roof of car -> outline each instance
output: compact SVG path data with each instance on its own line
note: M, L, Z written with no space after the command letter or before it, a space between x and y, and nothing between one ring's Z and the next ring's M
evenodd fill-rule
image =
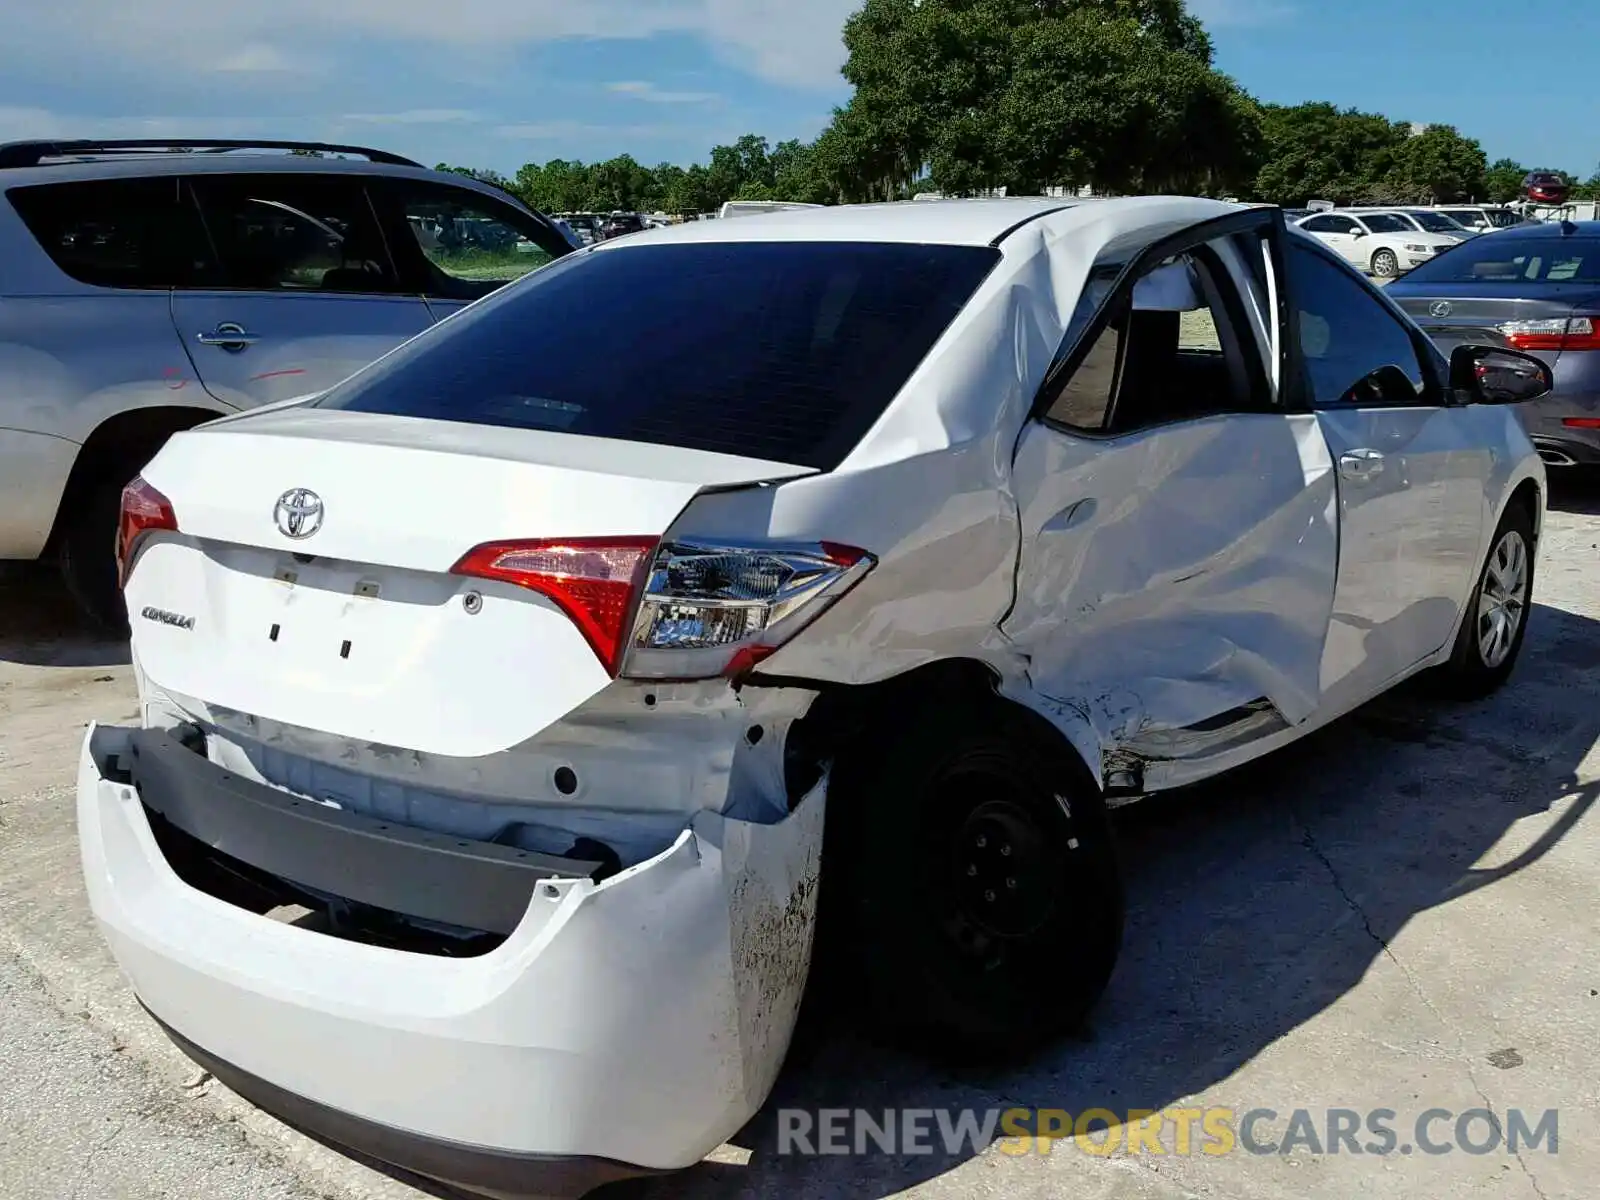
M175 174L302 173L346 173L439 178L442 174L426 168L371 161L359 158L315 157L282 153L137 153L85 159L64 159L35 165L0 169L0 189L20 185L108 178L134 178ZM470 185L476 182L469 177L452 174L447 178Z
M1566 221L1552 220L1505 227L1484 233L1479 238L1497 238L1514 236L1519 239L1557 239L1574 236L1593 237L1600 236L1600 220Z
M693 221L634 235L615 246L761 241L865 241L984 246L997 244L1009 232L1047 215L1070 210L1134 217L1144 211L1152 222L1187 216L1197 221L1245 207L1219 201L1190 198L1148 196L1108 199L1001 198L997 199L943 200L931 203L901 202L783 210L714 221Z

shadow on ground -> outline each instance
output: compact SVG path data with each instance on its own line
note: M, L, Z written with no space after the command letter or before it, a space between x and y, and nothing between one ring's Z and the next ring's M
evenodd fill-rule
M1600 468L1570 468L1566 469L1550 469L1547 473L1550 490L1548 506L1553 509L1576 514L1600 515Z
M109 638L91 629L79 614L54 571L49 566L0 564L0 661L27 666L96 667L123 665L130 661L128 639Z

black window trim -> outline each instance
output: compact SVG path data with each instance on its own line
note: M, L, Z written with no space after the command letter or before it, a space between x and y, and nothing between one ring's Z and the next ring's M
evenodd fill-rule
M1266 316L1284 330L1290 313L1285 285L1285 221L1280 208L1255 208L1207 219L1157 239L1134 254L1119 271L1105 299L1064 354L1060 350L1036 393L1028 418L1055 431L1087 440L1109 442L1136 436L1158 428L1221 417L1291 412L1289 352L1299 347L1285 332L1280 344L1279 376L1282 381L1277 402L1268 409L1208 413L1116 432L1103 428L1114 414L1114 395L1099 430L1090 430L1049 419L1048 413L1057 385L1076 371L1131 293L1133 284L1153 267L1177 255L1195 252L1213 241L1240 234L1261 234L1272 260L1278 312ZM1219 289L1225 298L1226 316L1240 342L1250 323L1231 273L1224 273L1231 287ZM1246 361L1254 382L1270 397L1270 376L1251 336ZM1120 347L1113 388L1120 383L1125 347Z
M1367 403L1320 402L1305 394L1306 375L1294 282L1287 269L1279 270L1280 305L1288 308L1284 315L1284 333L1286 356L1283 393L1294 401L1286 410L1299 412L1340 411L1379 408L1397 410L1452 407L1459 405L1447 380L1447 366L1442 366L1442 356L1430 339L1396 302L1345 259L1311 236L1295 242L1295 249L1321 258L1354 282L1398 323L1410 340L1424 379L1424 393L1416 402L1378 405ZM1286 269L1288 253L1285 245L1283 259Z
M268 173L242 171L235 173L176 174L177 181L196 210L222 282L174 289L185 293L206 292L225 292L243 295L272 296L287 295L349 298L420 299L419 294L409 289L407 280L395 258L390 239L370 194L369 177L361 174L333 171ZM272 289L238 287L227 283L227 268L210 227L201 193L194 185L197 180L236 180L245 177L282 178L287 180L332 179L355 185L378 234L384 257L395 283L394 288L375 291L325 290L320 288Z

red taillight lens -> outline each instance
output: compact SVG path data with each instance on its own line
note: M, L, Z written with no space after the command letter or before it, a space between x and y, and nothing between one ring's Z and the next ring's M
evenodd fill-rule
M140 477L135 477L122 491L118 532L115 551L120 585L125 587L137 544L144 535L157 531L178 532L178 525L171 502L160 492Z
M1571 417L1563 419L1562 425L1569 428L1592 429L1600 429L1600 417Z
M506 582L535 591L557 604L581 631L610 675L617 675L638 592L647 573L658 538L579 538L575 539L543 539L489 543L472 549L451 569L454 574Z
M1505 337L1509 346L1522 351L1568 351L1600 349L1600 330L1594 317L1576 317L1506 322L1497 327Z

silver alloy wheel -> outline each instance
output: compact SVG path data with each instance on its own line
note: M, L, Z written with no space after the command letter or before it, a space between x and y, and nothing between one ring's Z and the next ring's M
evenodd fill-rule
M1398 260L1393 251L1382 249L1374 254L1372 262L1372 273L1376 276L1382 278L1388 278L1398 273Z
M1521 532L1514 529L1504 533L1491 553L1486 567L1477 607L1478 648L1483 665L1491 671L1500 667L1510 654L1527 611L1528 571L1527 545Z

